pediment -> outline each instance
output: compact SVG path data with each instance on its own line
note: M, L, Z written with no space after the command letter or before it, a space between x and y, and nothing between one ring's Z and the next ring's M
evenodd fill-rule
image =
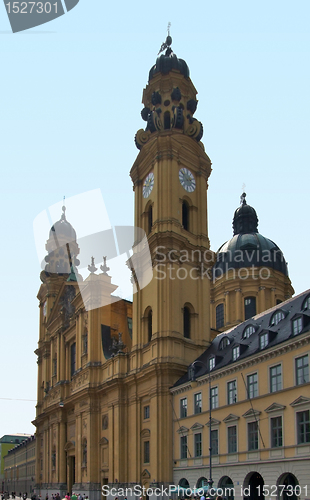
M221 422L218 420L214 418L211 418L211 427L214 426L219 425ZM210 427L210 419L205 425L209 427Z
M252 409L250 409L242 415L245 418L252 417L256 417L260 415L261 413L262 412L257 410L250 408Z
M274 403L272 404L264 410L264 411L268 413L271 412L275 411L284 410L286 407L287 406L276 403Z
M299 397L291 403L290 402L290 406L297 406L305 404L309 404L310 402L310 398L304 397L305 396L301 396Z
M99 442L100 445L108 445L109 442L107 438L103 437L102 437Z
M74 442L68 441L65 445L64 450L66 451L73 450L75 447L76 446L72 443Z
M176 431L179 433L184 433L189 432L189 429L184 426L182 426Z
M201 429L204 427L203 425L197 422L195 423L191 426L191 428L192 430Z
M143 429L140 434L141 438L145 438L150 436L150 430L148 429Z
M141 477L144 478L149 478L151 477L150 472L146 469L145 468L142 472Z
M240 417L233 414L229 414L226 418L222 419L224 420L222 421L226 423L235 421L239 420Z

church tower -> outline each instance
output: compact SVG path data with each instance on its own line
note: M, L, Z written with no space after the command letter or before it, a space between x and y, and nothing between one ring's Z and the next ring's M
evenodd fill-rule
M133 182L135 195L135 226L143 228L147 234L153 269L153 277L150 283L135 294L133 302L133 336L130 357L130 376L135 376L136 384L135 388L128 387L128 398L133 402L128 415L129 422L135 422L128 436L131 459L128 465L128 481L139 480L145 487L151 484L166 485L172 482L172 423L173 417L169 389L191 362L205 350L210 342L210 326L208 305L210 298L210 280L206 271L210 262L207 215L207 193L208 181L211 171L211 162L205 151L201 140L203 133L203 126L194 116L197 106L197 92L189 76L189 69L185 61L176 57L171 48L172 38L168 35L161 54L150 71L148 83L143 93L143 108L141 114L146 123L146 128L138 131L135 138L136 146L140 151L130 173Z
M135 192L135 226L143 228L147 234L153 265L153 280L134 297L134 322L136 326L133 341L133 348L138 350L150 342L157 346L152 349L151 359L161 356L179 358L180 362L188 365L198 351L204 350L209 342L209 313L205 305L209 297L209 280L201 277L201 269L208 260L209 246L207 219L207 183L211 170L211 163L200 140L203 134L202 124L193 117L197 106L197 92L189 77L189 70L186 62L176 57L171 48L172 38L168 36L165 45L165 54L160 55L149 73L149 82L143 93L143 108L141 115L147 124L145 130L139 130L135 139L140 152L130 172Z

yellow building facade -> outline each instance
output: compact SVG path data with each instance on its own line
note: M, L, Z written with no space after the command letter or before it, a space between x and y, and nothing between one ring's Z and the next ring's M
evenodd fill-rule
M174 484L191 489L206 486L211 477L214 488L222 488L224 497L230 499L297 498L304 499L309 497L310 443L310 392L309 373L310 345L310 290L300 295L280 304L217 336L205 353L196 360L187 374L182 377L171 390L174 409ZM210 446L211 450L211 472L210 467Z
M16 495L27 493L29 498L33 495L36 482L36 473L35 469L36 465L36 447L35 436L29 436L22 442L14 446L4 458L4 480L3 491L16 492Z
M38 296L40 307L40 335L38 347L38 398L35 421L37 442L36 459L37 490L41 495L74 491L88 495L91 499L100 498L102 486L139 485L168 485L172 482L173 468L172 459L173 447L172 409L169 389L184 372L192 361L210 345L209 309L210 297L210 279L203 279L200 266L201 255L209 252L207 220L207 183L211 170L211 163L201 142L202 124L193 117L197 107L196 90L190 79L187 64L175 56L170 47L172 40L168 37L166 43L166 53L159 56L149 75L149 82L144 91L142 117L147 122L145 130L139 130L135 138L139 153L130 173L135 191L135 226L143 228L148 236L148 244L154 277L147 286L139 289L134 256L127 262L132 269L137 291L132 304L110 295L117 289L104 266L104 272L97 274L92 261L89 275L83 282L76 268L80 251L77 235L66 217L65 211L51 229L46 246L47 253L45 270L41 274L42 283ZM138 260L143 269L144 261L142 248ZM102 297L107 305L94 307L97 298L100 305Z

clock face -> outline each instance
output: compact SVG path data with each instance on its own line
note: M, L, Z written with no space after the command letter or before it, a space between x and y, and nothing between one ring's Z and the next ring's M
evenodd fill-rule
M188 168L182 167L179 171L179 179L182 186L185 190L189 192L193 192L195 190L196 186L196 182L194 177L192 173Z
M143 197L146 198L149 196L153 188L154 184L154 173L152 172L148 174L143 184Z

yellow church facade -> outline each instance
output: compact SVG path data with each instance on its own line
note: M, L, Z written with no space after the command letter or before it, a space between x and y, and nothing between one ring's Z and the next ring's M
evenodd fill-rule
M38 390L36 412L36 490L42 495L75 491L89 496L91 500L100 499L102 488L132 487L137 484L146 487L166 487L174 481L175 432L171 388L184 374L193 361L207 350L218 333L245 320L245 299L255 298L255 314L292 296L293 290L284 264L262 265L260 258L254 262L255 274L270 271L270 276L260 275L260 281L252 277L231 279L233 268L222 273L231 249L224 247L216 254L211 252L208 231L207 193L212 164L202 144L203 126L194 116L197 108L197 92L190 78L187 64L173 53L168 35L164 50L150 71L148 83L143 93L143 107L141 115L147 126L137 132L135 140L139 153L130 171L135 195L135 227L142 228L147 236L147 244L136 241L139 252L127 260L136 292L132 303L116 297L117 290L105 261L98 271L93 258L89 267L89 275L84 281L78 273L80 248L78 236L67 219L64 206L62 217L52 227L46 243L46 265L41 274L42 283L38 295L40 310L40 332L37 353L38 361ZM253 210L243 199L240 213L235 214L236 222L235 235L239 242L250 233L263 244ZM138 280L137 266L144 272L147 266L146 252L150 255L152 279L145 287ZM270 244L269 251L277 253L277 248ZM223 258L222 262L216 260L220 253ZM251 267L248 262L242 268Z

